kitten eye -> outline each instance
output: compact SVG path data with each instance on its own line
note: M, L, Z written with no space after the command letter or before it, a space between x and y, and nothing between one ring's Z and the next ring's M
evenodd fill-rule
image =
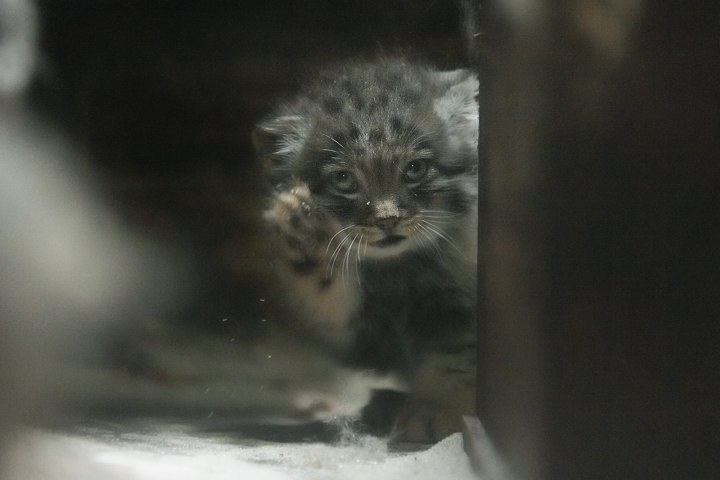
M343 193L354 193L357 189L357 181L355 175L350 172L346 170L341 170L331 174L330 178L330 182L333 187L337 190Z
M428 171L428 165L426 161L422 160L414 160L407 165L404 172L404 176L407 182L418 182L424 178Z

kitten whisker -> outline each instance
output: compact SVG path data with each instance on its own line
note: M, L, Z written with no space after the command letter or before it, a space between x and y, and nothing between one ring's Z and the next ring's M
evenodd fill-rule
M443 224L447 224L452 222L453 220L452 218L444 217L446 216L436 215L418 215L418 220L430 219L431 220L437 223Z
M407 133L408 136L414 139L412 146L414 147L418 144L420 139L429 138L428 134L421 131L427 122L427 117L423 116L415 115L411 123L411 127Z
M463 255L463 253L452 239L444 233L441 230L438 226L426 220L420 219L418 221L423 223L424 227L428 230L444 240L450 245L458 252Z
M326 134L324 134L322 135L326 137L329 139L339 146L340 146L342 150L345 150L346 148L345 146L341 144L341 143L331 136Z
M332 236L328 242L325 253L327 254L334 239L341 233L347 230L356 226L355 224L352 224L348 226L341 229Z
M419 215L425 218L441 218L445 219L446 218L450 219L452 218L456 218L456 215L443 214L439 213L433 214L435 213L421 213Z
M352 232L346 235L339 243L335 249L330 259L329 266L328 264L329 270L330 278L332 278L334 271L334 266L337 260L339 254L344 243L352 236Z
M410 147L415 148L421 145L423 140L429 139L429 134L419 132L419 126L413 126L409 133L410 133L412 139Z
M324 148L319 150L322 151L331 153L335 154L331 157L333 159L331 160L339 161L340 159L341 153L335 150L331 149L327 149Z
M356 256L356 262L355 266L356 272L356 278L358 286L361 286L360 272L362 260L361 258L360 251L362 245L363 237L364 239L364 234L362 234L359 241L358 242Z
M356 234L351 241L349 247L348 245L347 249L343 263L345 272L345 275L343 276L343 280L349 276L350 270L350 257L355 240L357 239L360 234Z
M441 249L438 244L437 240L429 233L423 225L416 224L415 226L416 230L420 233L420 237L423 243L423 245L427 245L429 243L431 250L436 254L438 258L443 258L443 253ZM427 243L424 241L427 240Z
M419 214L424 215L429 213L430 214L436 214L443 217L448 217L448 218L461 216L463 214L449 212L445 210L424 209L419 212Z

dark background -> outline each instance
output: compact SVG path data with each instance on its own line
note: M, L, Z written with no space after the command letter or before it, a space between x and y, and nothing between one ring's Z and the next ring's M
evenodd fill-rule
M324 2L197 0L78 0L70 2L47 0L40 2L44 26L42 43L47 63L43 72L43 101L54 109L97 154L98 162L118 172L140 172L144 175L167 175L200 168L215 168L230 175L248 167L249 131L282 94L289 96L298 81L324 65L365 54L408 52L449 68L467 61L456 2L418 1L346 1Z

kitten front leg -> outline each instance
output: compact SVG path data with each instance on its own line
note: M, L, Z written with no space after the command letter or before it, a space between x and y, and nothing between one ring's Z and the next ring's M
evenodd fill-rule
M342 228L330 215L324 213L314 200L306 183L298 183L275 194L271 207L265 213L266 219L277 234L274 238L277 246L272 253L279 287L283 292L283 304L288 318L303 326L325 345L338 352L345 349L353 334L350 324L360 301L360 292L355 282L340 281L332 275L332 258L343 257L343 241L331 243Z

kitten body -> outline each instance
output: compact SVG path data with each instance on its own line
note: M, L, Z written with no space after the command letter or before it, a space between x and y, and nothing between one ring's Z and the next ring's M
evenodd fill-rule
M408 390L422 362L436 352L455 351L472 336L475 307L478 136L477 79L470 71L439 72L397 58L373 63L352 63L320 75L293 101L282 106L254 131L254 142L274 188L266 217L275 232L273 254L289 318L303 325L351 367L397 377L396 390Z

